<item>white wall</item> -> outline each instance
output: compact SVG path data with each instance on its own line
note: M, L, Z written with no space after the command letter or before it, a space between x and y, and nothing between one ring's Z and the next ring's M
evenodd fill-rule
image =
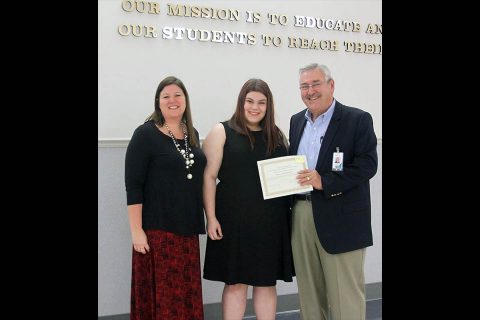
M184 82L190 95L194 124L203 139L214 124L230 117L234 110L239 90L247 78L258 77L268 82L274 95L277 123L288 136L289 116L304 108L298 88L298 68L312 62L329 65L336 83L335 97L342 103L362 108L372 114L376 133L379 140L379 171L371 181L372 203L372 224L374 236L374 246L368 248L365 269L367 283L382 282L381 254L382 246L381 221L382 163L381 159L382 115L382 74L381 55L343 52L343 41L354 41L381 44L381 35L369 35L364 32L368 23L381 24L381 0L290 1L284 0L230 1L178 1L158 2L162 13L157 15L123 11L121 0L98 0L98 136L99 140L98 193L98 310L99 316L129 313L131 265L131 243L126 206L124 180L124 166L125 146L134 130L153 110L154 94L159 81L168 75L175 75ZM263 34L281 37L284 43L280 47L264 46L260 41L254 46L182 40L161 39L161 30L165 25L210 30L241 31L256 34L258 39ZM169 16L165 13L167 2L203 7L239 9L241 21L231 21ZM356 33L293 27L293 15L301 15L319 18L356 21L362 25L362 32ZM341 50L335 52L290 48L286 47L288 36L339 40ZM151 39L120 36L116 28L123 24L139 24L156 26L159 36ZM204 304L221 301L222 283L202 280ZM284 14L290 18L287 26L271 25L265 20L267 13ZM296 283L279 282L277 288L279 295L297 292ZM246 23L244 18L247 10L259 12L263 20L257 24ZM201 235L201 260L203 265L206 237Z
M98 184L98 316L130 313L130 305L131 257L132 252L124 182L124 170L125 146L113 147L105 147L102 143L99 147ZM378 146L379 165L377 173L371 180L372 222L374 245L367 248L367 253L365 265L365 279L367 284L382 282L382 159L382 145L380 140ZM223 287L223 283L202 279L203 303L220 303ZM290 283L277 281L277 291L279 295L297 293L296 281ZM206 244L206 235L201 235L200 241L202 271Z
M153 110L154 94L159 81L168 75L175 75L184 82L190 95L194 123L203 139L215 123L230 117L234 110L239 90L245 81L252 77L263 78L269 85L274 95L277 123L287 134L290 115L304 108L298 87L298 69L312 62L316 62L328 65L336 82L335 97L342 103L362 108L372 114L378 139L382 137L381 101L382 97L382 56L377 54L353 53L344 51L343 41L348 41L381 44L382 35L365 33L368 23L381 24L381 0L296 1L276 0L244 1L178 1L158 2L161 14L153 14L123 11L121 0L99 0L98 5L98 83L99 87L98 134L99 139L129 139L135 129ZM162 39L162 30L164 26L249 33L255 34L258 42L254 45L221 43L168 39ZM167 3L239 10L240 21L171 16L167 15ZM326 19L356 21L361 25L361 32L351 32L294 26L294 15L300 15ZM320 40L336 40L340 42L339 51L327 51L308 49L288 48L288 37L301 37ZM157 38L122 36L118 33L118 27L124 24L137 24L154 26L159 34ZM283 14L289 18L288 25L271 25L267 20L267 13ZM262 34L280 37L282 41L281 47L264 46L260 38ZM246 11L254 11L261 14L260 23L246 23Z

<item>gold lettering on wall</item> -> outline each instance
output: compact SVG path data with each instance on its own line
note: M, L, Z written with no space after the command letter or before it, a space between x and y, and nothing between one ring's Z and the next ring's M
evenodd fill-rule
M124 11L131 12L136 11L140 13L159 14L160 10L159 3L153 2L133 0L126 0L122 1L122 8Z
M260 13L256 12L248 11L246 11L247 15L246 23L247 22L259 23L260 21Z
M374 24L368 24L366 31L366 33L377 34L382 34L382 25Z
M337 40L321 40L312 38L312 39L303 38L295 37L288 37L289 44L288 45L289 48L310 49L319 50L338 51L338 46L339 44Z
M204 7L174 4L167 4L167 15L172 16L192 17L197 18L205 18L225 20L235 21L239 21L239 11L232 9L219 9L208 7Z
M132 25L134 24L129 25L123 24L118 27L118 33L123 36L129 36L131 35L137 37L156 38L158 35L156 31L156 27L155 26L143 25Z
M345 51L348 52L358 53L377 54L382 55L382 45L380 44L372 44L360 42L349 42L345 41L344 43Z
M311 17L307 16L299 16L295 15L294 18L295 23L294 24L295 27L311 28L320 29L333 30L349 32L360 32L360 25L358 22L339 20L328 19Z
M270 46L272 43L275 47L279 47L281 44L281 38L276 36L271 36L262 34L261 36L263 41L263 45L266 46Z
M382 24L369 23L363 28L358 21L299 15L290 16L276 12L263 13L251 10L242 11L230 8L222 8L174 3L167 3L162 11L158 2L134 0L121 0L121 9L129 14L159 14L163 12L167 15L173 17L207 19L238 22L241 18L245 24L254 24L267 23L273 28L283 28L291 25L296 28L302 28L302 36L289 36L285 39L280 36L260 33L260 35L250 32L226 30L219 30L213 26L216 22L212 22L212 30L201 29L193 27L188 28L180 26L165 26L159 27L149 24L128 23L122 24L117 27L118 34L123 37L140 37L153 39L178 40L219 43L224 44L240 44L253 45L257 44L257 40L265 47L281 48L284 42L287 48L336 52L340 51L340 44L343 43L344 52L351 53L360 53L374 55L382 55L382 45L377 43L369 43L361 41L345 41L333 39L318 39L319 34L322 38L328 33L341 34L338 32L357 33L365 29L365 34L376 36L382 36ZM158 37L157 27L161 32L161 37ZM310 32L312 36L305 35Z
M288 24L288 18L286 15L280 14L274 14L268 13L267 16L268 19L270 24L279 24L284 26Z
M169 40L173 39L178 40L185 40L206 42L208 41L220 43L242 44L253 45L256 43L256 37L254 34L250 34L242 32L235 32L214 30L194 29L189 28L177 27L165 26L162 30L162 38Z

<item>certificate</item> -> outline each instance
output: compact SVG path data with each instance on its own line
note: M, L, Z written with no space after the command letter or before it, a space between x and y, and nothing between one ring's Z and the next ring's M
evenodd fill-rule
M305 155L295 155L293 156L287 156L258 161L257 162L262 190L264 199L268 199L292 194L308 192L313 190L312 185L301 186L296 179L299 170L308 169L308 167Z

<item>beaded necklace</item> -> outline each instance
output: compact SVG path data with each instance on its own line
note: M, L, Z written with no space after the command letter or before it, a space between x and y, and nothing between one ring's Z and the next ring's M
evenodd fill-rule
M166 123L164 124L177 150L185 160L186 168L188 172L187 177L187 179L192 179L193 176L190 172L190 168L194 164L194 160L192 159L194 155L192 151L188 145L188 137L185 126L183 124L182 126L183 134L184 132L185 149L180 149L180 146L176 140L172 132L169 128L167 124Z

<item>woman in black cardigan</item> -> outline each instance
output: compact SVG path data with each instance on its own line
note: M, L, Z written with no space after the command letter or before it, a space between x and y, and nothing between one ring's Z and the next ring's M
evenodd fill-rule
M202 193L203 173L207 161L199 145L199 135L192 123L188 93L183 83L176 77L168 77L160 82L155 95L154 112L145 122L136 129L127 148L125 163L125 179L128 210L133 246L131 296L131 320L160 319L195 320L203 320L203 309L200 268L199 234L205 234Z

